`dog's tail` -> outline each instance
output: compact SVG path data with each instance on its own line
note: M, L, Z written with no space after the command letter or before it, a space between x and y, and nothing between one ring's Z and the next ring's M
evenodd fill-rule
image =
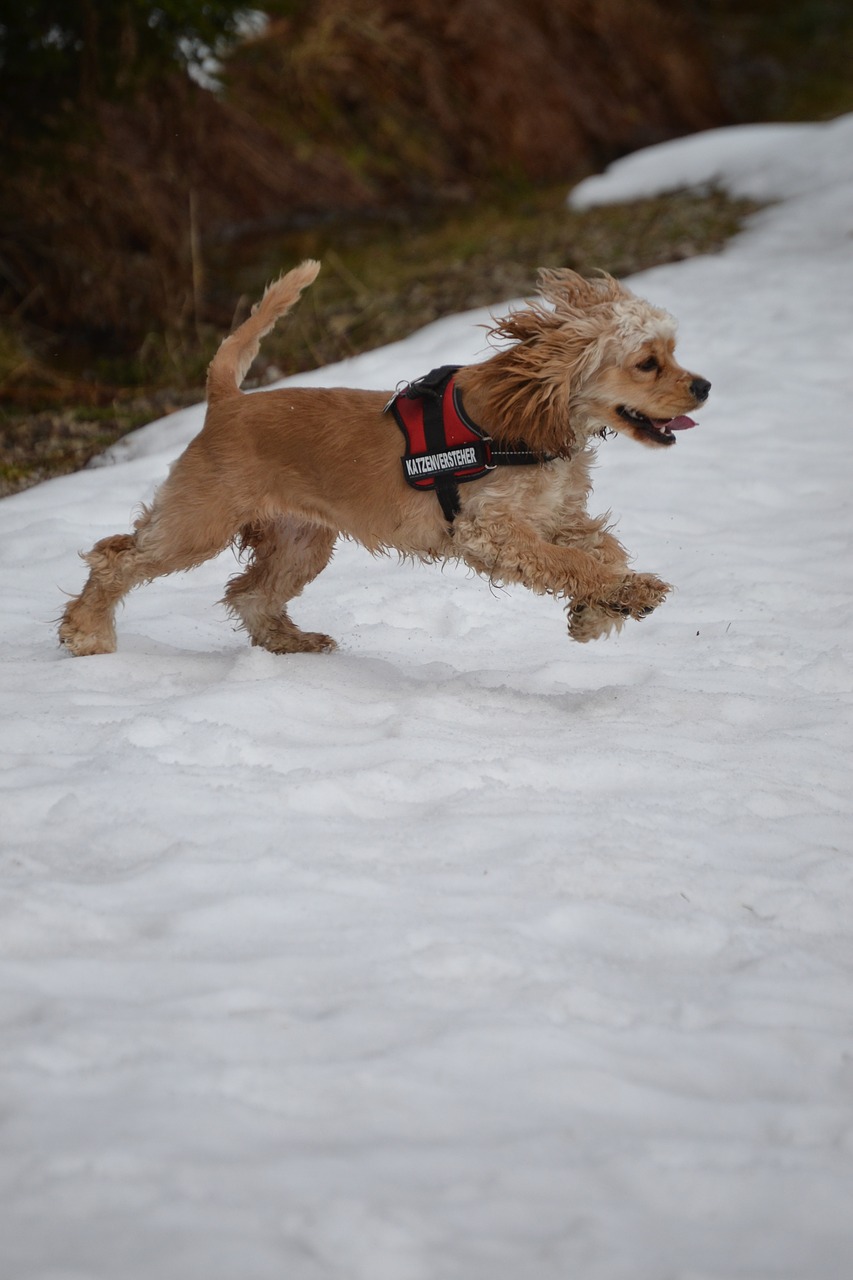
M233 333L223 341L209 367L207 377L207 395L208 403L223 397L237 395L241 384L258 352L262 338L270 331L278 319L289 311L299 298L302 290L312 283L320 270L320 262L308 259L267 287L262 299L253 309L251 316Z

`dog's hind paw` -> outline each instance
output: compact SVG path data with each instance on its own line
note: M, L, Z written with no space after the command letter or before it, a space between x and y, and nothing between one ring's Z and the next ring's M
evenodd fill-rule
M116 648L116 638L115 629L110 618L97 618L81 606L78 600L73 600L66 609L58 629L58 637L61 645L74 656L87 656L113 653Z
M304 632L294 627L293 629L281 629L274 633L268 633L263 636L252 636L251 643L255 646L261 647L272 653L285 654L304 652L322 653L333 652L338 648L337 643L332 637L322 633Z
M330 636L322 633L303 633L304 638L308 642L302 651L307 652L319 652L328 653L336 651L338 647L336 640Z

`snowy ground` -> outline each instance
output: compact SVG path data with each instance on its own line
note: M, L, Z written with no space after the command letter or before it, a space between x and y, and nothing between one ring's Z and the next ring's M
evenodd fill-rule
M462 570L401 566L346 545L299 605L298 618L339 638L337 655L278 658L250 648L216 604L232 559L138 591L121 614L116 655L73 660L58 650L51 620L84 576L75 551L122 529L202 420L195 408L138 432L105 465L0 502L3 848L0 915L0 1270L3 1280L844 1280L853 1274L853 946L851 939L851 493L853 369L853 117L830 125L739 129L708 134L634 155L576 194L587 203L711 179L780 200L720 255L646 272L633 287L680 317L683 360L715 383L700 426L662 456L620 439L601 446L595 502L614 511L639 568L657 570L680 590L655 616L598 645L571 645L560 606L517 590L497 592ZM375 387L484 354L479 312L441 322L397 345L300 380Z

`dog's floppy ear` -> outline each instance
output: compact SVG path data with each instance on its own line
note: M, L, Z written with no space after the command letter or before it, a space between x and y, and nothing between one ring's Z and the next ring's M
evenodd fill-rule
M603 272L595 279L588 279L568 268L542 268L538 274L538 293L547 301L553 304L558 312L565 311L578 312L603 303L616 301L629 295L627 290L613 277Z

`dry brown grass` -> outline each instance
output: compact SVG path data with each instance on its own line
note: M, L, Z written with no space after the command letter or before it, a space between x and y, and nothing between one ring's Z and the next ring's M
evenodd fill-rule
M433 199L449 190L470 192L486 178L520 176L537 182L573 178L613 156L665 138L720 123L724 114L703 49L686 6L650 0L457 0L316 0L237 51L228 66L228 82L235 99L297 151L324 146L377 194Z

